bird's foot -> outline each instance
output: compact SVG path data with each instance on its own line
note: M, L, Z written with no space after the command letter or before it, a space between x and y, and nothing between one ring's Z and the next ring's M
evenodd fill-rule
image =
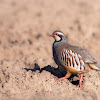
M67 78L66 76L59 78L55 81L60 81L64 79L68 79Z
M82 83L80 83L77 85L81 88Z

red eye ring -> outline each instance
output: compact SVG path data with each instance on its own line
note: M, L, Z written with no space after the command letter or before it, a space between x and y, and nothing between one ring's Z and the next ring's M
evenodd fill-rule
M55 33L55 35L60 35L57 33Z

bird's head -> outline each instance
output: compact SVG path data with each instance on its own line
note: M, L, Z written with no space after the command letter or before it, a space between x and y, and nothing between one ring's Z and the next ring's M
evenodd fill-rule
M66 37L64 36L63 32L59 31L54 31L50 36L54 38L56 42L57 41L60 41L64 38Z

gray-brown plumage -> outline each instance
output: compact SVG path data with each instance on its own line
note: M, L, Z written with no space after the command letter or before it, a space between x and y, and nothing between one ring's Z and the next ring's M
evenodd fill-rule
M98 66L97 68L97 63L96 59L92 56L85 50L79 47L68 44L66 39L64 35L61 31L54 31L52 35L51 35L55 40L55 42L53 44L53 56L55 61L57 65L64 67L67 73L65 77L58 79L59 80L67 78L69 78L71 74L75 73L76 74L80 74L79 88L80 87L81 87L82 78L83 74L89 72L91 69L96 70L100 70Z

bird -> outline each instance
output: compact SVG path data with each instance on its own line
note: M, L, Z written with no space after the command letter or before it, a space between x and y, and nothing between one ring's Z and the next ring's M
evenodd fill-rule
M79 76L79 82L78 86L81 87L83 75L91 70L96 70L100 71L100 66L95 58L89 53L88 52L88 51L80 47L72 45L73 44L69 44L63 32L58 30L56 31L54 31L50 36L54 38L55 41L54 42L52 46L53 56L53 58L55 62L58 66L62 66L65 70L67 73L64 77L58 78L58 81L61 80L69 78L72 74L78 74Z

